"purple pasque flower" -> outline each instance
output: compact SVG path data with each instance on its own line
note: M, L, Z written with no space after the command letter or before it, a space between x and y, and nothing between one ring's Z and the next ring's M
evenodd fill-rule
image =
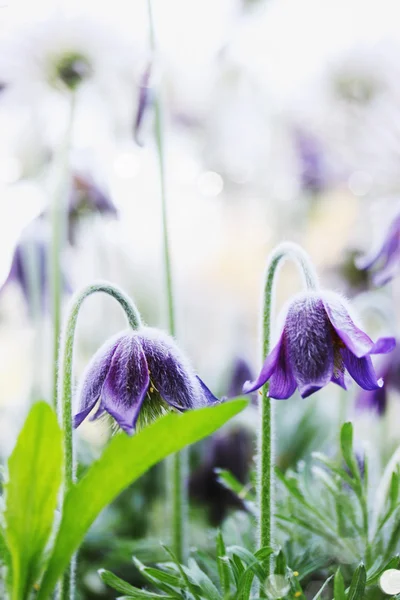
M332 381L347 390L346 371L363 389L372 390L382 387L383 382L377 379L371 360L370 354L384 354L390 352L395 346L395 338L379 338L375 343L355 324L343 299L333 292L302 292L290 302L279 341L267 357L258 378L252 382L247 382L243 389L244 393L251 393L270 380L269 396L276 399L288 399L298 387L301 397L307 397Z
M398 214L392 222L378 251L371 257L360 258L356 262L357 267L362 270L367 269L374 269L373 281L375 285L382 286L391 280L400 269L400 214Z
M356 408L360 410L365 410L374 411L379 415L383 415L386 410L388 398L387 399L388 391L392 389L400 392L400 346L397 344L395 350L388 355L377 370L384 382L383 386L375 390L361 390L356 402Z
M132 434L139 418L144 421L151 420L170 407L179 411L197 408L219 402L198 376L171 337L156 329L144 327L137 330L127 331L119 334L104 344L95 354L85 371L78 393L79 405L78 412L74 418L74 428L78 427L94 408L98 407L92 421L105 413L112 416L120 427L128 434Z

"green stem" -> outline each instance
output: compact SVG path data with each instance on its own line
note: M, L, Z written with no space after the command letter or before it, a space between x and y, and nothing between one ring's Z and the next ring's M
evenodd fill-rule
M78 315L83 301L89 296L97 292L103 292L117 300L125 312L131 329L138 329L141 325L141 320L139 312L128 296L120 289L108 282L97 282L88 286L74 296L71 301L71 305L65 327L61 344L62 354L60 362L59 383L59 396L60 400L59 411L59 419L63 432L64 456L64 479L62 505L68 492L76 479L76 469L73 445L72 400L72 384L74 339ZM75 561L75 556L69 568L62 581L59 593L59 600L71 600L73 596Z
M169 331L172 336L176 334L174 297L168 222L167 197L166 189L163 132L162 105L159 89L155 95L154 111L155 123L155 132L160 188L162 225L162 238L164 265L166 299ZM168 459L170 467L166 470L170 475L167 488L169 496L169 503L172 513L172 542L175 554L180 562L185 562L187 554L186 533L186 510L188 503L187 492L185 484L185 474L188 461L187 450L184 450ZM156 51L156 40L151 0L148 0L149 34L149 40L151 51L154 57Z
M66 194L69 181L69 153L72 139L72 135L75 107L75 94L70 94L70 108L68 121L65 134L65 138L60 150L59 161L59 179L56 183L57 186L51 208L51 234L50 269L49 269L51 293L51 302L53 333L53 385L52 394L54 407L58 410L58 389L57 385L58 377L59 342L61 327L62 276L60 267L62 251L66 235L67 211L67 201Z
M273 451L272 428L272 417L271 402L268 394L269 386L268 381L263 387L261 393L261 413L259 437L258 464L259 479L258 484L259 514L259 548L271 546L272 538L272 514L273 492L272 467ZM307 289L315 291L318 287L318 280L312 264L308 256L301 247L290 243L282 243L276 247L270 256L266 271L263 300L263 311L262 326L263 330L262 353L263 362L270 352L271 327L271 319L273 308L274 291L277 269L285 259L291 258L296 261L304 278ZM266 567L269 573L269 563Z

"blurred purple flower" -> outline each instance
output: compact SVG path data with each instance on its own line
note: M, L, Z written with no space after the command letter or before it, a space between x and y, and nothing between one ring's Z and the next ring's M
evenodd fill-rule
M242 358L236 358L233 367L231 374L228 390L227 398L231 398L242 395L242 392L244 383L253 377L253 374L248 363Z
M143 327L138 330L120 333L102 346L96 353L90 362L83 376L79 392L79 409L74 418L74 427L78 427L82 422L97 405L97 413L92 417L92 421L107 413L112 416L120 427L128 434L133 434L140 415L142 420L152 420L170 406L179 411L197 408L218 402L218 400L197 376L175 343L172 338L155 329Z
M373 277L373 281L375 285L380 286L385 284L391 280L399 271L400 259L400 213L392 222L382 243L377 253L370 257L360 258L356 260L357 267L362 270L374 268L375 270Z
M370 356L372 354L384 354L390 352L395 346L395 338L381 338L375 343L360 329L354 323L343 300L339 295L329 292L307 292L299 295L290 302L282 333L278 342L266 359L259 376L254 382L247 382L244 387L244 393L254 392L270 380L269 396L276 399L288 399L298 388L302 397L307 397L327 385L331 381L347 389L345 377L346 370L363 389L372 390L382 387L383 381L377 379Z
M70 243L73 243L75 238L75 231L77 224L82 217L91 213L97 213L113 217L117 216L118 212L116 207L107 193L94 180L91 176L75 173L73 176L68 208L68 231Z
M300 164L300 172L302 187L303 189L312 193L318 193L326 186L327 180L327 176L326 167L322 151L316 139L302 132L298 132L295 136L295 141Z
M152 72L152 65L150 62L142 75L139 90L139 95L137 111L134 126L134 141L141 147L143 143L140 138L142 128L146 112L153 102L153 92L150 86L150 80Z
M376 411L377 414L381 415L385 413L387 405L387 396L388 390L393 389L400 391L400 347L397 345L394 351L388 355L378 371L383 379L384 381L384 386L378 389L370 391L362 390L358 396L356 403L357 409L364 410Z
M192 474L189 481L189 491L191 498L200 503L208 506L208 514L210 522L213 526L217 526L222 522L230 508L244 509L244 505L241 499L231 491L225 488L218 480L218 476L214 470L221 469L231 472L238 481L243 484L247 483L252 458L254 451L254 446L252 437L248 431L242 428L237 428L226 432L218 433L208 441L207 452L203 461Z
M36 289L39 297L37 299L40 305L41 310L45 310L47 305L48 295L48 282L49 238L46 225L40 217L33 221L24 231L14 251L9 273L6 279L0 288L0 293L11 284L16 284L20 287L27 305L32 313L33 310L34 294ZM62 274L63 287L64 293L71 293L71 287L65 276Z

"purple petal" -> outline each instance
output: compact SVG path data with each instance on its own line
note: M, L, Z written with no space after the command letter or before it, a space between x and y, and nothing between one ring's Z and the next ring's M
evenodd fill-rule
M359 357L355 356L351 351L346 348L342 348L341 353L345 366L352 377L364 390L372 390L380 388L383 384L382 379L378 380L372 364L371 358L369 356Z
M204 392L192 367L171 338L159 331L151 328L142 328L140 338L146 358L150 374L150 384L170 406L179 410L184 410L204 406L208 403L208 397Z
M338 371L334 369L333 375L332 376L331 381L346 390L348 389L348 383L345 371Z
M283 338L283 333L277 344L266 358L260 373L257 379L251 382L247 381L243 386L243 393L246 394L253 392L257 390L265 384L270 378L274 372L277 365L278 360Z
M221 402L220 401L215 395L214 397L214 395L200 378L200 377L196 376L197 379L199 383L204 396L206 401L206 405L210 405Z
M77 394L79 401L79 411L74 417L74 427L77 428L92 410L100 398L101 390L110 368L113 356L123 336L120 334L103 345L95 354L88 365L82 377L82 382Z
M148 367L139 336L130 333L123 336L113 356L109 370L101 391L102 406L117 422L120 427L128 434L132 434L150 382Z
M331 328L322 300L319 296L306 294L293 301L289 309L285 324L288 362L290 362L291 371L296 382L302 397L306 397L319 390L330 382L334 367L334 352Z
M346 346L355 356L360 357L366 356L374 348L374 344L370 337L355 325L349 314L348 310L338 296L333 294L323 300L325 309L331 323L337 334Z
M282 346L278 361L275 369L271 377L270 382L268 395L272 398L277 399L286 399L292 396L296 389L297 385L291 369L290 364L285 355L283 346Z
M370 351L369 354L386 354L391 352L396 346L396 339L393 337L382 337L384 338L379 338Z

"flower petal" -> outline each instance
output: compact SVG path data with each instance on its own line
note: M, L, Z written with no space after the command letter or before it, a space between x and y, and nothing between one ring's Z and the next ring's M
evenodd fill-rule
M81 384L78 390L77 395L79 402L79 411L74 417L74 427L77 428L92 410L100 398L101 390L110 368L113 356L123 336L119 334L106 343L95 353L87 367L82 377Z
M346 348L342 348L341 353L344 363L348 371L355 381L365 390L374 390L382 387L383 383L382 379L378 379L374 370L370 356L359 357L355 356L351 351Z
M331 381L346 390L348 389L348 383L349 385L348 377L345 371L341 371L337 372L335 368L332 376Z
M149 385L150 380L148 367L139 337L135 334L130 333L123 336L113 356L109 370L101 391L101 401L104 408L117 422L120 427L128 434L132 434Z
M287 338L287 355L291 370L302 397L306 397L319 390L330 382L334 367L334 351L331 327L321 297L317 295L304 294L293 301L288 311L285 327Z
M379 338L373 346L369 353L370 354L386 354L391 352L396 346L396 339L393 337L382 337L384 338Z
M323 299L324 307L331 323L337 334L346 346L355 356L360 357L364 356L370 353L374 346L372 339L355 325L346 307L337 294L331 294Z
M275 370L279 359L279 355L282 343L283 333L278 342L267 357L264 363L260 373L257 379L253 381L247 381L243 386L243 393L245 394L253 392L257 390L265 384L270 378Z
M297 386L287 354L285 351L285 345L282 343L279 355L274 371L271 376L268 394L270 398L279 399L286 399L292 396L295 391Z
M196 376L196 378L198 381L206 401L206 405L210 405L212 404L219 403L220 401L210 390L201 379L200 377Z
M146 358L150 374L150 383L160 395L169 405L178 410L185 410L207 405L210 398L204 391L192 367L171 338L159 331L151 328L142 328L140 335L140 339Z

